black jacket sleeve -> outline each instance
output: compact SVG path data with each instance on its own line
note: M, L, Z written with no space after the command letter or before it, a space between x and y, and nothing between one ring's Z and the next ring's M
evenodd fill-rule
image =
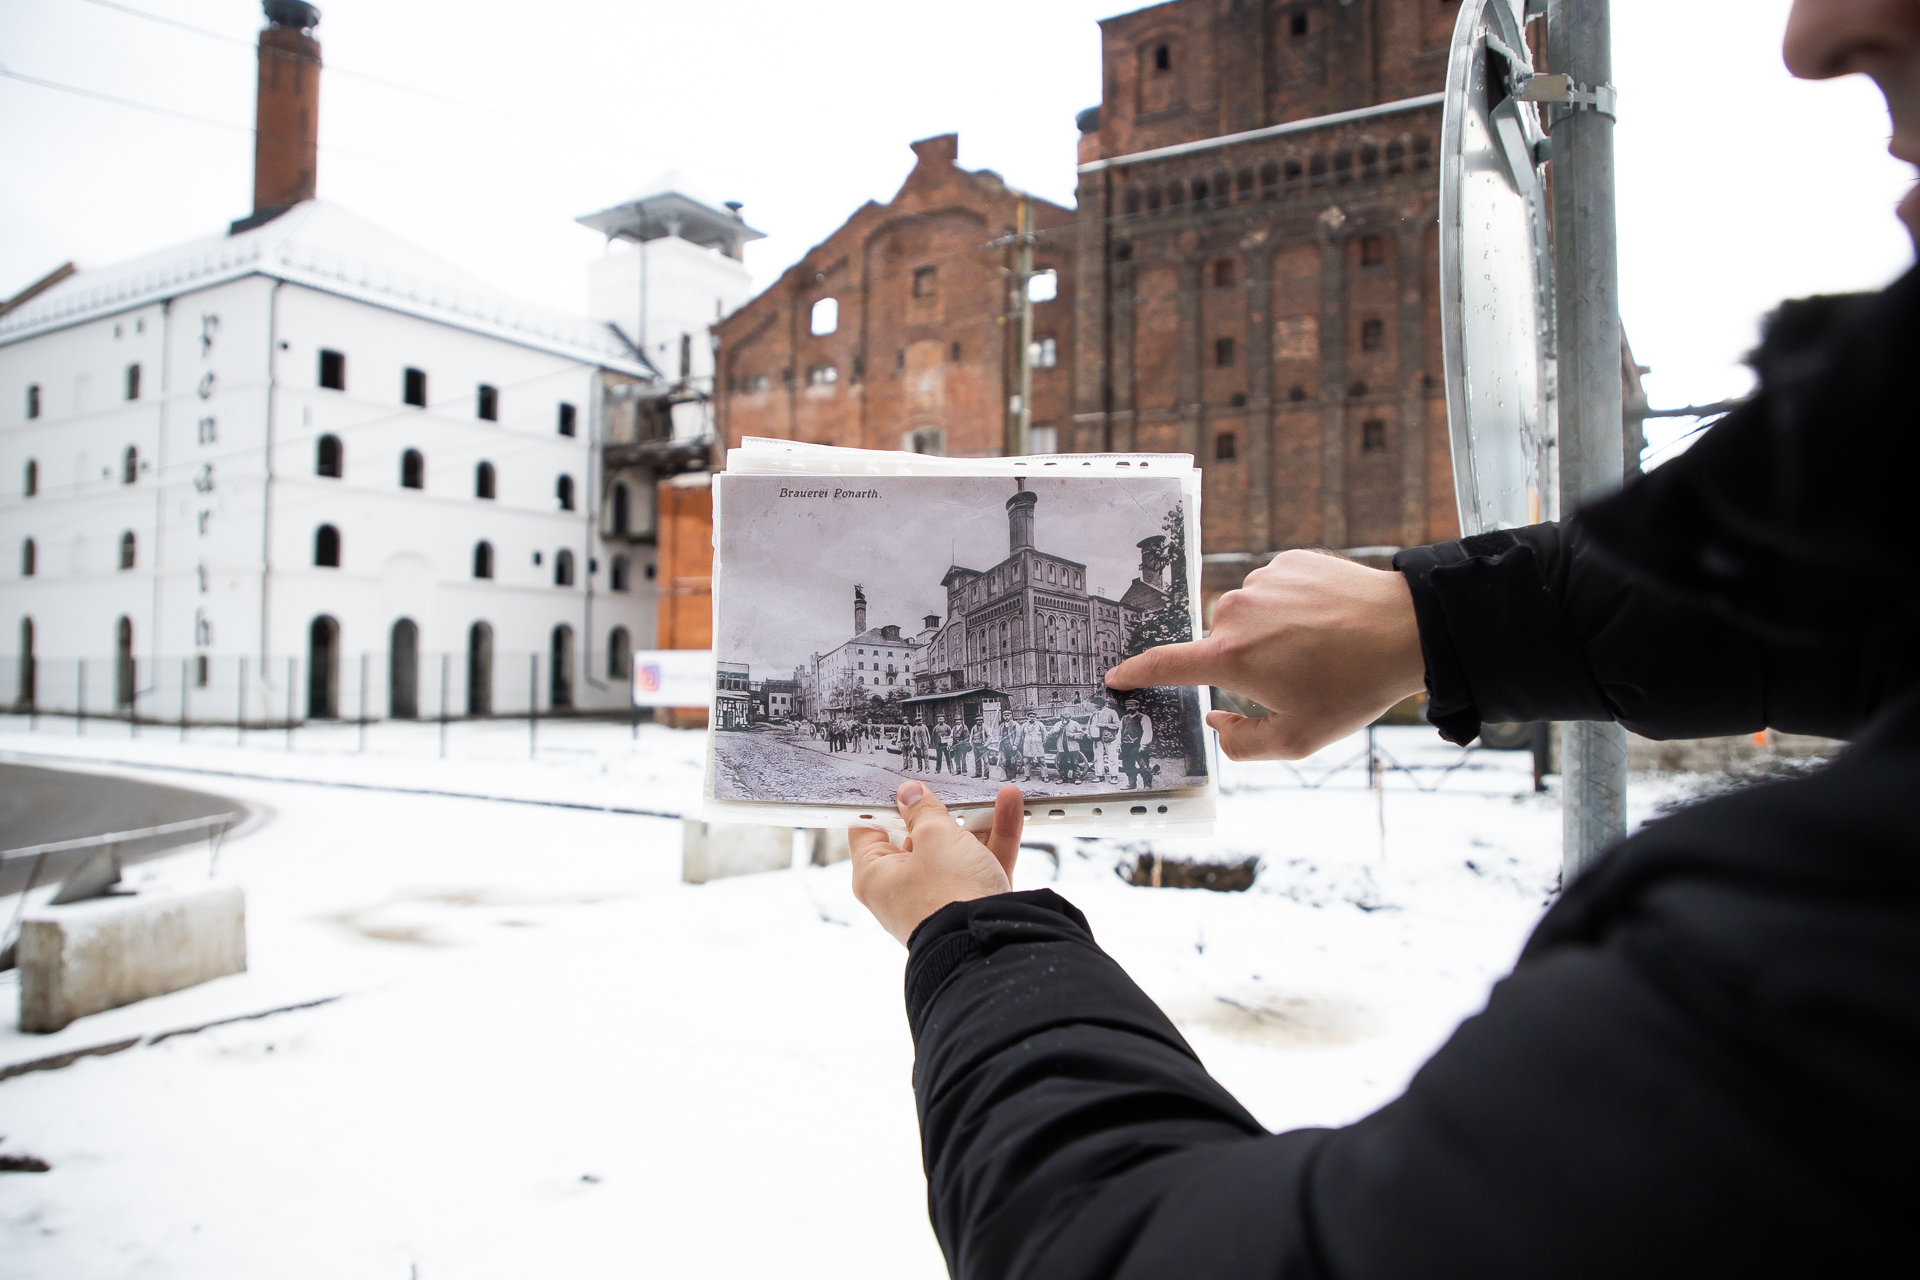
M1920 1175L1910 1157L1920 1125L1920 875L1911 856L1920 823L1900 797L1920 762L1920 713L1897 756L1851 756L1814 779L1767 786L1696 807L1647 830L1574 885L1544 919L1516 969L1388 1106L1350 1127L1269 1135L1211 1079L1171 1024L1095 944L1084 917L1052 892L1018 893L947 906L912 938L907 982L931 1219L953 1275L962 1280L1146 1280L1257 1277L1394 1280L1428 1276L1532 1277L1870 1274L1874 1255L1900 1256Z
M1792 647L1759 639L1705 609L1638 583L1592 545L1577 520L1485 534L1401 552L1394 559L1412 591L1427 673L1430 719L1447 739L1464 744L1477 736L1482 721L1613 720L1646 737L1661 739L1750 733L1764 728L1849 738L1920 674L1920 635L1905 621L1818 647Z

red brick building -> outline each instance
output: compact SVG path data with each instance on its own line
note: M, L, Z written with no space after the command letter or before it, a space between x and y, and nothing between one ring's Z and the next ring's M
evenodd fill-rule
M1209 595L1230 587L1274 550L1315 544L1373 554L1456 535L1440 354L1436 166L1447 53L1458 0L1176 0L1102 22L1103 104L1082 116L1073 448L1191 451L1205 468L1204 533Z
M1033 422L1060 431L1070 422L1075 213L1008 187L994 172L959 168L957 135L945 135L912 144L919 161L891 203L867 203L759 296L714 328L720 344L715 413L722 447L758 435L854 447L980 456L1004 453L1016 376L1012 237L1022 199L1032 199L1035 228L1044 234L1034 268L1057 273L1058 297L1036 305L1034 333L1042 367L1035 370Z

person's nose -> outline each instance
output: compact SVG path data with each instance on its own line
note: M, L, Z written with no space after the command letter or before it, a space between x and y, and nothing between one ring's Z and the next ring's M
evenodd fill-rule
M1891 63L1908 62L1920 53L1920 0L1794 0L1783 43L1783 57L1789 71L1798 78L1819 80L1860 72L1871 74Z

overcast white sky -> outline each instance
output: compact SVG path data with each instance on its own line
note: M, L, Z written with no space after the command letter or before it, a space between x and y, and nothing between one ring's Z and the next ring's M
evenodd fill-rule
M763 286L867 199L889 199L912 164L909 140L957 130L963 165L996 169L1014 184L1071 205L1077 110L1099 102L1098 19L1132 7L1117 0L974 0L962 5L744 0L718 5L600 0L531 7L522 0L328 0L318 32L329 68L322 95L320 193L525 298L576 311L585 309L584 262L600 251L600 238L571 219L610 204L672 167L715 200L737 199L768 239L749 248L747 262ZM1758 316L1782 296L1884 285L1912 261L1912 245L1890 211L1914 175L1884 154L1888 129L1880 97L1865 80L1809 85L1788 78L1777 53L1788 0L1614 0L1623 314L1656 406L1707 401L1745 389L1739 355L1751 345ZM212 232L250 208L255 33L261 24L258 0L125 0L128 5L228 35L228 44L81 0L0 0L0 68L227 124L190 123L0 77L0 297L68 259L95 267Z

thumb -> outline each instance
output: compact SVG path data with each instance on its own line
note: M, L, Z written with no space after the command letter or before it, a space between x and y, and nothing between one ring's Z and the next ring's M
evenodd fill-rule
M947 808L929 787L918 781L911 780L902 784L897 791L896 802L911 837L931 835L943 826L950 832L955 826ZM923 847L916 838L915 848Z
M1121 662L1107 673L1106 682L1109 687L1124 690L1166 685L1197 685L1218 683L1217 658L1210 638L1197 641L1161 645Z

